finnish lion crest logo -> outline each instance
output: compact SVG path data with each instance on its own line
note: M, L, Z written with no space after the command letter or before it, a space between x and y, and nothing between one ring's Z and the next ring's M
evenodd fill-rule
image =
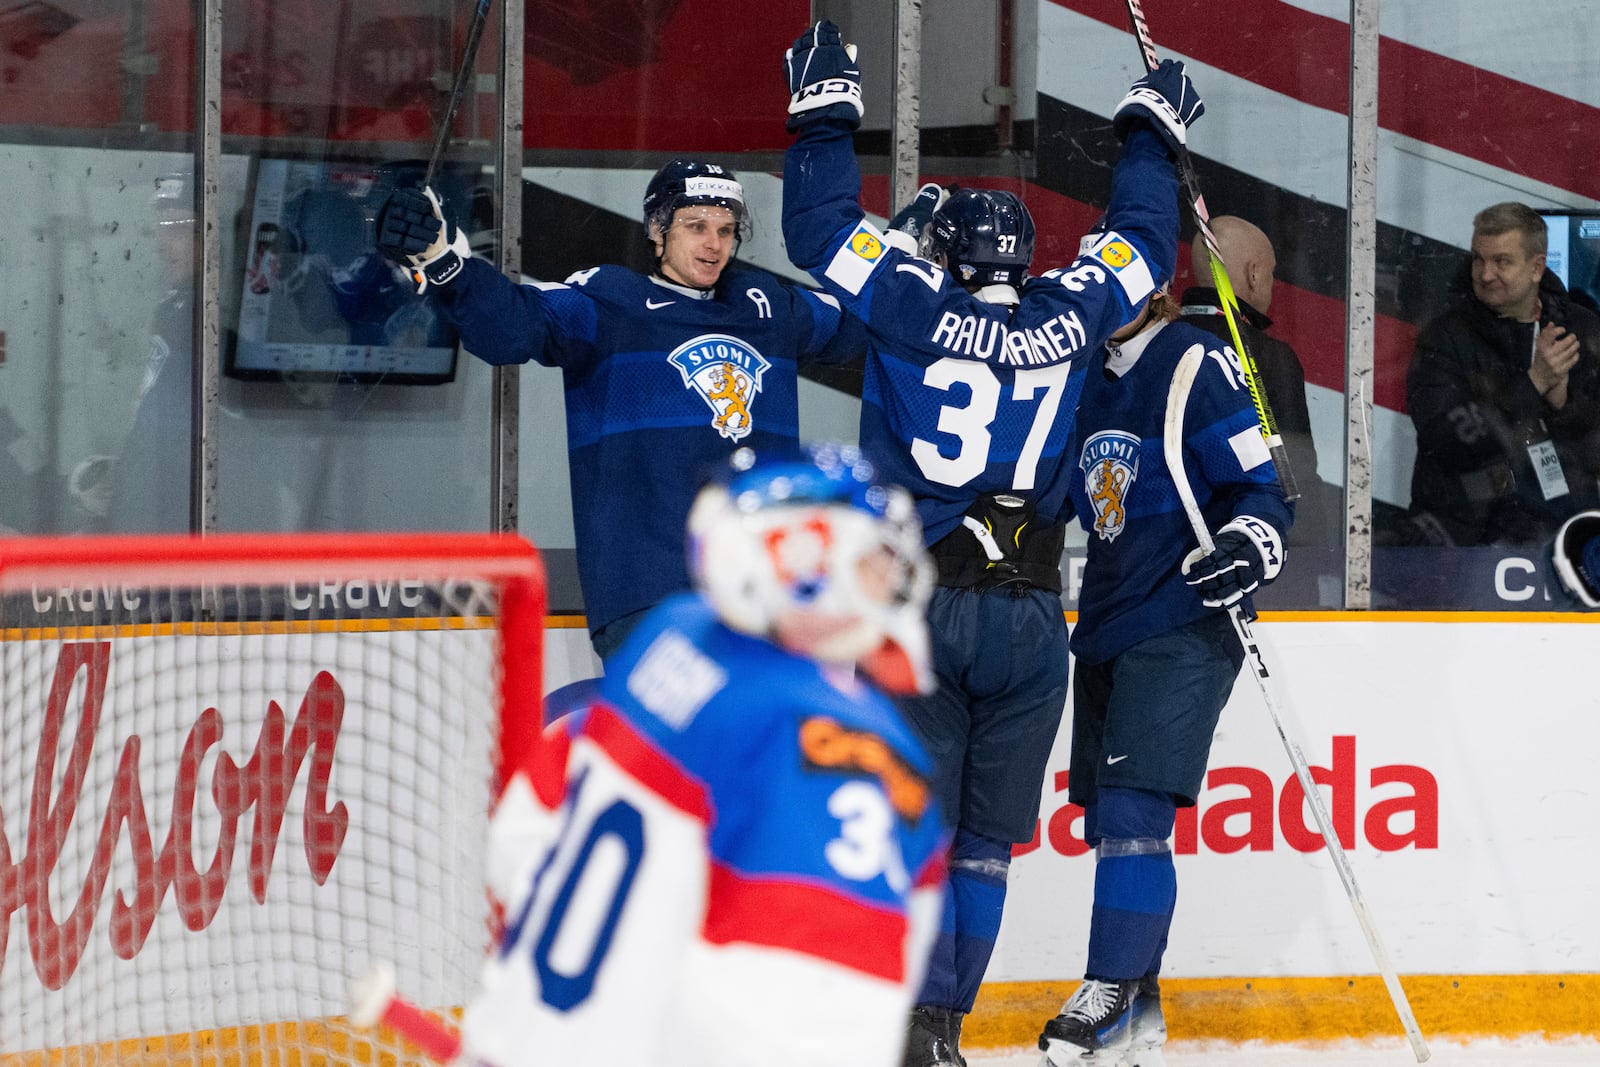
M771 364L754 349L741 339L723 335L703 335L683 344L669 354L668 359L681 373L686 387L698 391L712 411L711 425L721 436L736 442L749 435L754 427L752 408L757 394L761 392L763 375Z
M1079 464L1085 480L1085 489L1095 516L1093 531L1106 541L1113 541L1126 527L1125 500L1137 477L1141 442L1138 436L1118 430L1106 430L1093 435L1084 443Z

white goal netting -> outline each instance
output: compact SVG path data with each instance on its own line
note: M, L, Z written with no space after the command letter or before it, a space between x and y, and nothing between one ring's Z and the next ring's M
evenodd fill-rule
M59 560L30 541L0 544L0 1063L314 1064L414 1062L417 1054L384 1035L353 1032L344 1021L352 982L377 963L391 964L410 998L441 1011L463 1003L488 940L491 918L483 888L483 837L500 751L503 685L526 677L538 652L537 559L532 550L504 552L511 539L428 537L341 538L337 554L322 558L296 537L297 560L277 558L289 539L108 540L113 559L95 559L96 541L60 541ZM530 694L520 682L509 714L538 717L537 662Z

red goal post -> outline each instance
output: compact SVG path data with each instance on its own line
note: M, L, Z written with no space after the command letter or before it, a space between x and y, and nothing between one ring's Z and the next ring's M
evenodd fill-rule
M82 1063L317 1064L421 1062L385 1032L359 1032L346 1018L351 984L379 961L392 963L411 999L437 1011L462 1004L476 976L492 920L484 887L486 817L500 768L539 736L545 580L537 551L521 537L467 534L300 534L188 537L0 538L0 1067Z

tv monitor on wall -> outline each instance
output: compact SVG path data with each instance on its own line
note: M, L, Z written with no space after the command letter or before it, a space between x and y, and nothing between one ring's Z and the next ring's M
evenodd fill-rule
M1548 210L1539 212L1546 222L1548 234L1547 268L1559 277L1575 300L1600 312L1600 211L1571 210L1567 211Z
M458 347L457 333L376 250L373 223L380 207L394 187L420 184L422 164L381 165L264 159L256 161L243 213L243 274L239 277L237 327L225 360L225 373L240 379L372 382L419 385L446 383L454 379ZM467 217L482 198L473 196L479 168L440 168L432 183L456 223L472 232L485 226Z

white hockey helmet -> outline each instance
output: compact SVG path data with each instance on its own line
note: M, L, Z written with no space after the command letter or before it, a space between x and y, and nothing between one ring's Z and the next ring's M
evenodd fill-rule
M749 448L738 449L723 472L699 493L688 520L691 578L730 628L769 640L818 661L857 665L881 687L892 692L930 692L932 685L925 612L934 574L911 497L905 490L878 482L875 469L854 446L820 444L758 455Z
M1589 609L1600 608L1600 511L1588 510L1577 514L1565 521L1558 531L1553 543L1551 553L1555 570L1564 588Z

